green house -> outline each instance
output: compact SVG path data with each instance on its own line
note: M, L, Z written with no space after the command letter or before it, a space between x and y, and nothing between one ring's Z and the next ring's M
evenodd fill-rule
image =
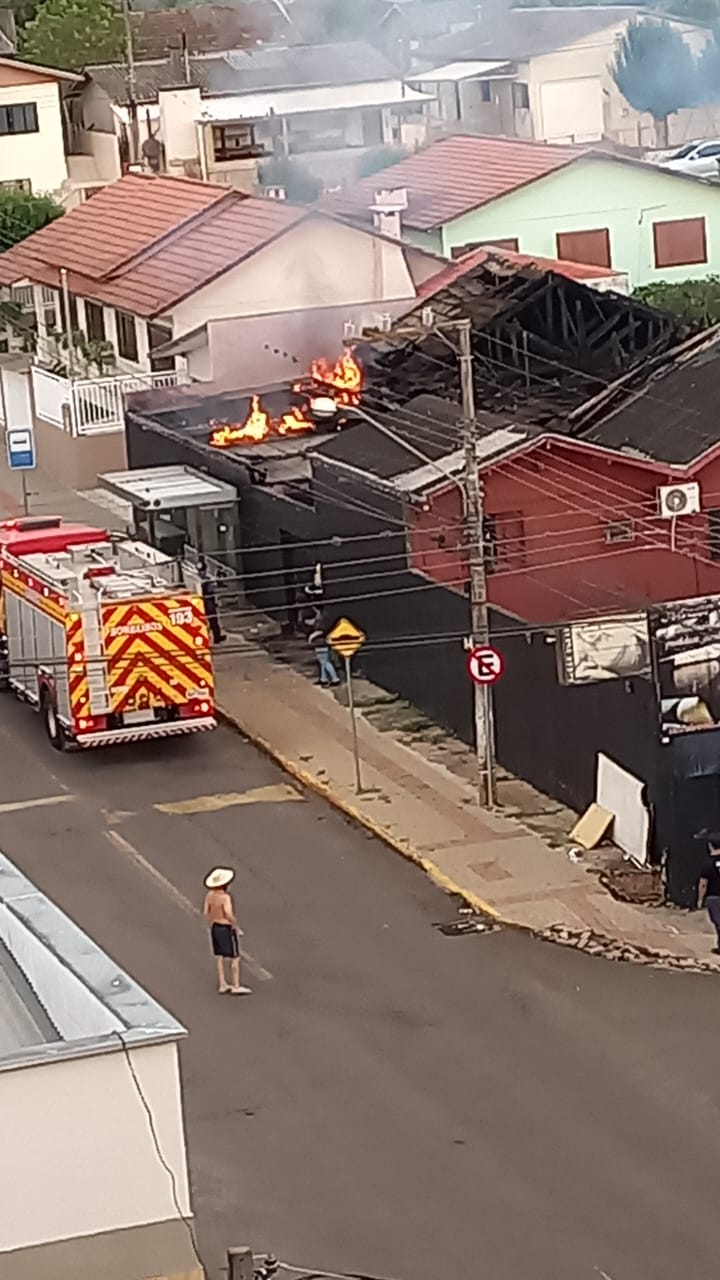
M526 253L607 267L627 274L633 287L661 280L678 281L720 273L720 182L706 182L639 161L583 149L499 138L456 135L437 142L394 165L326 198L323 206L353 221L372 222L387 233L450 258L473 246L492 244Z

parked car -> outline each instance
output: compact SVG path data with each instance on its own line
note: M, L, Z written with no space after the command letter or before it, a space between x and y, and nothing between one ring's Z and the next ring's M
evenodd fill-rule
M666 160L662 162L662 166L670 170L683 173L701 178L720 178L720 140L704 140L685 144Z

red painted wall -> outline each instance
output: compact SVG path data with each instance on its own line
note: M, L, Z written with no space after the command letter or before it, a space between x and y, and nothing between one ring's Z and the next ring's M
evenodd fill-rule
M486 513L496 534L494 568L488 575L489 602L530 621L550 622L600 611L607 612L720 591L720 560L711 559L707 511L720 506L720 451L712 451L686 471L649 463L552 437L483 471ZM457 487L433 495L424 510L414 506L408 515L410 560L414 568L441 583L460 589L468 576L463 541L461 493ZM673 548L672 522L658 517L656 492L659 484L692 479L700 481L703 514L676 520ZM630 521L633 540L611 543L606 540L607 524Z

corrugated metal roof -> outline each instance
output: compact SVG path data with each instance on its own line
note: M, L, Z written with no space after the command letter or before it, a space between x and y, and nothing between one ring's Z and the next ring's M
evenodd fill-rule
M122 472L105 473L99 477L103 487L134 506L156 510L169 510L182 507L207 507L233 503L237 500L237 492L233 487L192 468L179 466L161 466Z
M424 54L448 60L455 58L494 58L517 62L570 46L586 38L610 29L638 15L647 16L648 10L638 6L588 6L542 6L538 8L516 8L494 11L487 21L480 20L465 30L444 36L425 47ZM608 34L608 47L612 46L612 36Z
M583 153L578 148L491 137L456 135L437 142L395 165L361 180L343 191L325 198L321 203L322 207L345 216L369 220L375 192L380 189L408 188L409 202L403 221L408 228L428 230L446 223L511 191L576 161Z
M100 190L93 198L0 256L0 283L11 284L23 279L59 288L61 267L67 268L70 292L149 318L162 313L280 235L308 215L308 209L269 199L246 197L226 187L184 179L129 175Z
M198 120L209 122L232 122L236 120L258 120L274 115L282 116L315 112L346 110L358 111L367 108L389 105L413 104L432 101L435 95L422 93L406 86L400 79L342 86L331 86L236 95L226 95L202 100Z
M208 94L223 93L241 94L255 92L351 85L398 78L399 72L382 53L366 42L359 41L334 44L261 46L247 50L235 49L215 55L190 57L190 81ZM135 63L135 95L138 102L155 101L159 88L176 86L177 72L168 60L149 60ZM114 102L127 103L129 96L128 71L117 63L88 66L87 71Z

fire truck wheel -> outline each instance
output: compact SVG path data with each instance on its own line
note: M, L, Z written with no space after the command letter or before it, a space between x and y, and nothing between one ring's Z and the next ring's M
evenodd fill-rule
M59 751L64 750L66 742L64 731L58 719L54 697L49 691L45 690L42 695L41 704L41 713L48 738L52 746Z

